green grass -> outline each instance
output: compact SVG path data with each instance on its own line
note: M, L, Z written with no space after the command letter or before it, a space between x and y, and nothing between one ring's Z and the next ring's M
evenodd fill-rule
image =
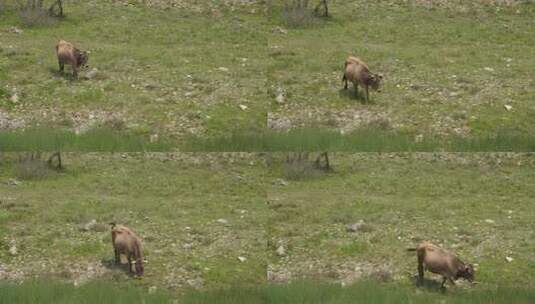
M181 141L165 138L159 138L157 142L150 143L148 135L102 128L93 130L77 135L71 131L36 128L23 131L0 132L0 151L68 151L106 152L117 151L168 151L173 150L201 152L240 152L323 151L384 152L427 152L438 151L461 152L524 152L535 151L535 137L529 134L522 134L508 130L502 130L494 135L468 138L460 137L438 138L423 135L420 141L417 135L392 131L369 129L361 129L345 134L325 129L296 129L286 133L270 132L241 132L221 137L188 137Z
M263 186L263 174L265 170L262 159L253 154L222 154L112 153L62 153L64 170L57 172L52 170L38 178L25 178L19 174L19 153L1 153L0 159L0 264L3 274L12 279L28 279L33 278L65 280L71 282L99 281L128 282L137 286L183 291L188 288L223 288L238 284L253 285L265 282L265 234L260 223L265 222L265 194ZM108 223L113 221L130 226L142 237L146 262L144 279L134 280L121 268L112 265L113 253ZM97 223L94 229L83 231L82 227L94 219ZM14 241L18 252L15 256L8 251ZM218 223L217 219L227 219L227 224ZM237 259L241 256L248 260L242 262Z
M330 153L330 160L333 172L324 172L310 168L297 179L287 174L289 165L284 162L286 155L281 153L271 156L268 180L268 201L272 212L267 225L270 251L269 268L273 280L293 280L302 278L346 283L367 278L399 282L410 282L417 272L415 255L405 250L424 240L429 240L455 252L463 260L477 265L476 280L480 282L473 290L494 288L500 285L534 287L532 278L535 274L533 261L535 244L530 223L535 219L535 211L532 207L535 159L533 154L449 153ZM365 222L367 229L363 232L347 232L346 227L361 220ZM287 255L280 256L275 252L280 245L284 246ZM429 273L428 278L435 281L439 279ZM311 153L309 158L312 162L317 154ZM513 262L507 262L506 257L513 257ZM461 290L467 287L461 284Z
M21 153L0 153L0 269L4 277L17 281L35 279L83 284L105 282L114 287L137 287L145 291L154 286L160 291L189 300L184 303L213 303L217 298L232 304L259 296L259 303L273 299L273 303L307 303L322 299L327 303L344 303L364 289L362 298L388 302L391 298L428 300L434 298L459 303L474 301L483 303L490 297L497 297L496 303L503 303L502 298L517 296L520 303L531 296L533 287L535 245L531 225L535 216L532 206L535 160L533 154L481 153L330 153L332 171L317 170L310 164L299 167L300 171L290 170L285 153L66 153L62 156L65 169L60 172L30 163L19 163ZM425 239L441 244L456 253L465 261L476 264L476 286L461 282L455 287L449 286L445 296L435 291L439 278L428 273L426 287L416 292L412 279L416 271L416 257L405 249ZM137 280L129 277L124 268L114 266L108 224L111 220L131 226L142 237L146 262L144 278ZM366 229L356 233L346 232L346 226L361 220L365 221ZM21 167L49 170L37 176L21 173ZM82 228L94 218L98 224L87 232ZM508 294L508 286L523 286L524 290ZM275 252L281 244L286 252L281 256ZM377 285L377 289L359 283L367 281ZM318 282L300 285L299 280ZM346 289L332 284L345 283ZM218 223L217 219L226 219L228 223ZM309 153L311 162L317 153Z
M237 133L227 137L209 138L190 137L183 144L181 149L187 151L269 151L273 152L290 151L335 151L370 152L425 152L438 151L461 152L505 152L509 151L520 152L535 151L535 137L529 134L524 134L507 130L500 130L496 134L482 135L478 137L467 137L454 136L443 138L422 134L421 140L413 133L372 129L359 129L347 134L327 129L311 129L297 129L284 133L275 132L253 133Z
M535 129L535 98L534 73L535 60L530 51L535 47L535 37L532 33L535 4L532 0L516 6L481 5L481 1L417 1L428 5L420 5L413 1L371 1L351 0L330 3L331 18L317 21L313 27L286 27L287 33L274 30L269 35L268 55L271 59L268 76L271 120L285 122L283 128L321 128L349 133L378 123L401 133L420 134L451 140L458 136L474 139L492 137L504 128L523 134L533 133ZM345 58L352 53L367 62L373 72L385 74L384 86L381 93L371 93L371 103L365 104L361 98L355 98L352 86L346 91L342 90L342 69ZM270 12L270 26L274 28L286 24L280 6L275 5ZM274 101L280 89L284 92L284 102L280 104ZM504 105L512 105L512 110L506 110Z
M126 131L117 131L103 128L95 129L89 131L78 135L73 132L66 130L60 130L36 128L22 131L0 132L0 151L6 152L13 151L81 151L96 152L101 151L108 152L119 151L123 152L132 151L170 151L175 146L169 141L163 138L157 142L151 143L148 136L139 135Z
M159 292L150 295L145 291L137 288L127 287L118 288L102 283L93 283L76 287L70 285L39 282L33 282L20 285L0 283L0 290L3 294L0 303L80 303L174 303L193 304L224 303L235 304L245 303L256 304L267 303L293 304L297 303L308 304L364 303L399 304L410 303L414 304L425 303L471 304L508 303L528 304L535 300L535 293L529 290L503 287L493 290L470 292L460 292L453 294L441 294L437 292L416 293L414 289L403 286L391 284L379 284L372 282L363 282L346 287L335 284L325 284L309 282L297 282L287 285L267 285L257 288L245 288L235 287L228 289L206 292L189 292L182 296L173 298L171 295Z
M531 303L535 298L535 293L531 290L525 290L513 288L501 288L492 290L469 292L460 292L452 294L442 294L435 292L421 292L417 293L413 288L394 284L378 284L375 282L363 282L345 287L335 284L327 284L307 282L297 282L289 285L276 285L268 286L265 292L269 300L264 303L288 303L319 304L368 303L401 304L408 303L414 304L423 303L475 303L497 303Z
M27 282L20 285L12 283L0 283L0 292L2 296L0 299L0 303L5 304L11 303L24 304L31 304L35 303L52 304L91 303L111 303L115 304L130 303L169 303L170 300L169 296L159 295L149 295L146 291L128 286L120 288L111 286L105 282L88 284L78 287L71 285L56 283L34 281L36 282Z
M26 127L44 126L74 130L93 126L113 124L133 132L150 132L177 139L193 134L208 136L224 135L239 129L262 130L265 126L265 114L268 105L265 101L265 75L257 67L266 65L265 47L266 41L262 6L258 4L225 3L221 1L180 2L177 7L166 6L167 1L152 1L158 5L149 7L137 1L79 1L65 4L66 18L50 26L26 27L19 20L13 0L7 0L5 10L0 11L0 88L0 110L12 120L17 119ZM79 48L90 51L89 66L99 70L97 76L90 80L71 81L69 65L65 75L60 75L54 48L59 38L74 42ZM8 30L13 26L23 29L20 35ZM12 102L11 97L16 92L19 102ZM248 106L246 110L241 110L240 105Z

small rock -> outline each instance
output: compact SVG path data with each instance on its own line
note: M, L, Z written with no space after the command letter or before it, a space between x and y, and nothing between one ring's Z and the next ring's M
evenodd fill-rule
M490 72L494 72L494 69L489 67L485 67L484 70Z
M279 104L283 104L285 100L284 99L284 95L281 93L279 93L276 98L276 102Z
M506 105L508 104L504 105L504 108L508 111L512 110L513 107L510 105Z
M246 258L242 256L238 256L238 260L241 262L245 262L247 259Z
M278 184L282 186L287 186L289 183L283 179L282 178L278 178L277 181Z
M288 32L287 30L281 27L277 27L273 28L272 32L274 33L287 34Z
M150 143L154 143L158 141L159 140L159 136L156 132L155 134L151 134L149 138Z
M220 224L226 224L229 222L225 219L221 218L219 219L217 219L216 222Z
M228 68L224 67L219 67L218 70L223 72L227 72L230 70Z
M97 225L97 221L94 219L91 220L91 221L81 226L80 229L82 231L89 231L94 230Z
M92 79L97 76L98 72L98 69L96 68L92 68L91 70L86 73L85 72L84 78L88 80Z
M9 252L12 256L16 256L18 253L18 251L16 246L13 242L9 248Z
M9 32L17 34L22 34L23 32L24 31L14 26L13 26L9 28Z
M152 294L156 292L157 288L156 286L151 286L150 288L149 286L148 293L151 294Z
M417 143L418 143L422 142L424 137L423 134L419 134L415 136L415 140L413 140Z
M241 110L246 110L249 108L245 105L240 104L239 106Z
M494 220L490 219L485 219L485 222L489 224L493 224L496 222Z
M510 263L511 262L514 260L512 257L507 256L505 257L506 261Z
M18 95L19 94L15 93L10 97L10 101L13 103L18 103L19 99Z
M11 178L7 180L6 183L7 185L12 186L17 186L21 184L21 182L13 178Z
M284 256L286 255L285 248L281 245L277 248L276 252L278 256Z
M346 226L346 231L351 232L370 232L371 230L371 226L367 225L363 220L360 220L359 222L352 224Z

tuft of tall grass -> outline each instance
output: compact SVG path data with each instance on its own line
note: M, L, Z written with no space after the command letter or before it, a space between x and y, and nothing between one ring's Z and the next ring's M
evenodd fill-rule
M155 303L208 304L216 303L221 304L254 304L258 303L289 304L301 303L306 304L344 304L351 303L400 304L448 303L453 304L507 304L511 303L520 304L530 304L535 302L535 290L531 289L505 286L492 289L484 289L466 290L456 289L444 291L422 289L417 292L414 287L393 283L380 283L373 281L363 281L344 287L339 284L335 284L312 282L295 282L287 284L271 284L255 287L244 287L236 286L226 289L204 291L192 290L175 299L168 293L157 292L150 294L139 288L128 286L119 287L103 282L89 283L78 287L68 284L35 281L19 284L0 282L0 304L28 304L38 303L43 304L84 303L144 303L148 304Z
M361 129L347 134L325 129L296 129L285 133L269 131L260 134L238 133L226 137L208 138L188 138L182 146L183 150L190 151L224 151L228 152L243 151L259 151L270 152L285 151L292 152L307 151L312 152L325 151L340 152L344 151L351 152L486 152L530 152L535 151L535 136L530 134L520 134L516 132L507 130L500 130L495 134L483 135L464 138L460 137L440 138L425 136L420 140L413 134L380 129Z
M44 1L40 0L26 0L24 1L18 1L19 6L18 9L18 14L21 21L25 26L29 27L42 26L46 26L54 24L57 20L49 14L48 10L44 6Z
M136 134L125 132L119 132L108 129L94 129L78 135L70 131L47 129L30 129L22 131L0 132L0 151L8 152L17 151L78 151L101 152L126 152L149 151L169 151L173 146L170 142L165 139L161 139L157 142L151 143L148 137Z
M486 290L467 291L457 290L443 292L426 290L416 293L414 288L393 283L382 284L371 281L364 281L345 287L338 284L333 284L309 282L297 282L286 285L269 285L265 290L269 303L277 303L338 304L354 303L405 304L443 303L462 304L514 303L523 304L533 303L535 299L535 291L531 290L502 287L496 289Z
M309 6L309 0L290 0L285 3L282 10L282 18L286 25L290 27L304 27L312 25L316 22L315 17L313 10Z
M37 281L32 282L26 282L20 285L11 283L0 283L0 304L33 304L37 303L44 304L68 304L75 303L80 304L107 303L120 304L145 303L149 304L154 303L170 303L170 296L159 294L150 295L139 288L127 287L118 288L103 282L90 283L77 287L71 284L56 283Z
M22 156L17 164L17 177L23 180L39 179L43 179L49 175L51 170L47 163L42 159L40 153L27 153L26 155Z

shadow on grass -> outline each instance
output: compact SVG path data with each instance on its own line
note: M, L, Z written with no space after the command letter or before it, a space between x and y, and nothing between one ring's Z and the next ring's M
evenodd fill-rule
M117 264L113 258L111 259L102 259L101 261L101 265L106 268L112 271L121 271L127 275L131 277L135 277L135 273L129 270L128 263L122 263Z
M54 68L49 66L48 71L50 75L50 76L55 78L69 80L69 81L73 81L74 79L72 75L72 69L70 66L66 65L65 68L66 69L62 72L59 71L59 67Z
M423 282L423 284L419 286L418 277L418 275L414 275L410 277L411 282L416 286L417 286L431 292L437 292L444 293L446 290L446 288L442 288L441 285L441 281L434 280L426 277L424 277Z

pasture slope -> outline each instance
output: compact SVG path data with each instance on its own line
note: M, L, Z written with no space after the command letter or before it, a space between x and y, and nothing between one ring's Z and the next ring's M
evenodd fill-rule
M244 129L258 132L265 127L267 107L265 92L265 69L260 68L267 66L265 24L262 6L255 1L65 1L66 18L52 24L28 27L22 23L15 8L15 1L7 0L0 11L0 129L16 130L32 128L47 129L60 129L80 133L97 128L136 134L148 140L150 135L158 134L159 138L169 138L176 142L188 136L220 136ZM89 69L81 73L79 81L72 81L69 66L65 67L66 75L60 75L54 48L59 39L69 40L81 49L90 51ZM94 67L99 71L90 79L85 79L84 75Z
M534 251L533 221L535 216L532 202L535 160L533 154L365 153L331 153L332 172L316 170L310 161L288 165L285 154L209 153L70 153L64 154L64 171L56 172L35 161L20 161L20 154L3 153L0 162L0 278L9 280L0 289L16 302L31 303L32 297L50 298L49 303L68 302L77 297L95 298L103 287L110 298L127 299L132 296L179 300L187 303L240 303L346 303L355 299L374 299L375 303L420 303L414 301L445 303L508 303L512 296L519 304L533 301ZM461 282L442 293L437 289L438 277L429 274L425 288L415 288L416 258L406 250L425 238L456 252L465 261L477 264L476 286ZM144 278L137 280L127 275L125 267L114 267L108 224L112 220L133 227L143 239L146 263ZM357 232L348 231L348 226L362 221ZM9 281L27 282L14 289Z
M353 1L330 1L331 18L295 24L298 18L278 6L271 10L268 55L271 59L268 74L268 86L271 107L267 122L270 129L281 131L301 128L328 129L338 133L347 134L364 129L370 129L412 134L413 142L428 138L475 138L495 135L500 132L509 132L510 136L533 133L535 129L535 59L532 55L535 47L535 38L533 34L535 6L533 1ZM382 93L371 92L371 102L366 104L361 96L356 98L351 84L349 90L344 90L341 79L344 61L348 55L356 55L366 61L373 72L385 74ZM494 2L511 5L490 5Z

